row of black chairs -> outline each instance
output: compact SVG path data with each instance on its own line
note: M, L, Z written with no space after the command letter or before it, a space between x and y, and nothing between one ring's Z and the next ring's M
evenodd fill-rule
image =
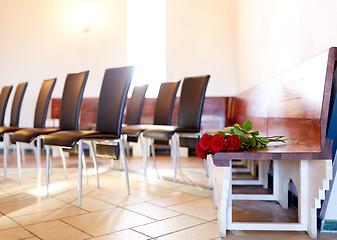
M56 146L63 149L75 149L78 154L78 167L79 205L81 205L82 181L82 163L84 159L83 148L83 141L88 141L92 153L97 179L97 187L99 183L96 153L95 143L112 144L119 142L126 179L128 194L130 194L127 163L124 150L125 141L120 137L125 135L129 141L135 141L136 138L141 137L143 142L143 146L147 145L146 139L150 138L160 142L169 140L174 136L174 155L176 155L178 144L176 137L178 133L196 133L200 131L200 121L203 102L209 76L190 78L184 78L180 101L178 127L169 126L171 121L173 106L179 82L168 82L161 85L156 105L154 120L154 125L139 125L142 106L147 86L136 87L129 102L126 117L126 123L122 129L123 114L134 68L130 67L115 68L107 69L103 79L99 99L96 125L95 130L79 130L79 117L83 94L89 72L68 74L66 79L61 102L60 123L59 128L45 128L45 122L49 103L56 79L45 80L42 85L36 106L33 128L22 128L18 127L21 104L28 83L23 83L18 86L13 100L10 127L3 127L4 114L12 86L2 88L0 99L0 107L1 121L0 134L3 138L4 144L4 175L6 179L6 166L8 158L8 142L16 143L17 150L18 180L20 184L21 170L20 166L21 158L21 143L34 143L36 148L36 155L38 171L38 185L41 181L41 149L44 144L46 148L46 178L47 196L49 192L50 156L50 146ZM191 106L199 100L198 113L191 112ZM147 147L144 147L144 162L147 166ZM175 176L176 174L176 163L175 165ZM196 121L191 120L196 117Z
M126 123L122 128L122 134L127 136L127 142L136 142L141 139L142 144L144 175L146 175L148 164L148 142L150 139L151 152L153 159L154 167L155 165L155 145L161 145L170 143L174 167L174 182L176 182L177 168L181 171L179 146L192 147L196 146L201 134L201 118L205 94L210 76L205 74L205 76L191 77L185 78L183 82L180 97L178 115L178 126L171 126L173 112L176 95L180 81L172 82L166 82L161 84L158 96L156 102L153 121L153 125L139 124L135 124L135 122L139 123L140 119L140 110L135 114L130 113L131 118L127 110ZM127 106L133 109L137 107L141 109L143 100L145 93L146 85L135 90L135 100ZM128 119L134 120L129 122Z

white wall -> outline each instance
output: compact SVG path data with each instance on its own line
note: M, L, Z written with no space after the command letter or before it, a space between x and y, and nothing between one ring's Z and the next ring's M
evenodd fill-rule
M25 81L29 82L22 108L21 126L32 126L37 95L43 80L55 77L59 78L52 97L61 97L66 73L90 70L88 82L84 93L84 97L98 97L102 78L105 68L127 65L127 0L18 0L0 0L0 87ZM206 95L211 96L222 96L236 94L236 5L235 0L167 0L166 5L167 37L166 60L167 66L166 80L180 79L185 76L204 74L212 74ZM84 32L70 19L76 14L72 11L77 7L88 3L97 6L101 12L100 16L101 22L91 28L89 32ZM9 124L9 110L5 122ZM12 105L10 98L8 111Z
M235 0L213 0L209 1L201 0L166 0L167 30L167 80L179 79L185 76L192 76L204 74L210 74L211 76L206 95L209 96L223 96L234 95L236 92L236 6Z
M337 46L337 20L336 16L337 0L322 1L312 0L248 0L237 0L237 15L237 30L238 48L237 55L238 59L237 66L237 73L238 93L262 81L266 80L283 71L333 46Z
M25 81L29 82L26 94L23 103L20 122L21 126L32 126L37 96L43 80L54 77L58 78L54 92L53 97L61 97L66 73L90 70L89 77L85 91L84 96L89 97L98 97L103 74L106 68L125 65L126 61L126 0L104 0L86 1L64 0L0 0L0 87L5 85L12 84L16 87L17 83ZM72 21L73 11L84 3L91 3L98 6L102 20L100 24L91 27L90 32L85 32ZM6 122L9 122L9 111L7 111ZM10 99L8 108L10 110L11 103Z

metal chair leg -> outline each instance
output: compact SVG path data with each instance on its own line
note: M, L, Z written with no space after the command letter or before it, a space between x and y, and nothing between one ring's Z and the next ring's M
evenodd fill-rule
M48 198L49 194L49 184L50 168L50 147L48 144L46 147L46 195Z
M41 137L39 136L37 136L36 142L37 140L36 152L35 150L36 155L37 169L37 184L38 188L41 188L41 176L42 172L41 167Z
M88 183L88 178L87 169L85 157L84 151L82 149L82 155L83 167L86 183L87 185ZM83 142L82 145L83 147Z
M23 166L24 167L26 167L25 155L25 151L24 148L21 147L21 155Z
M82 140L79 140L78 145L78 205L81 206L82 186L82 159L83 144Z
M97 162L96 153L94 146L94 142L91 141L90 144L90 149L92 156L94 166L95 170L96 177L97 181L97 188L99 188L100 187L99 180L98 166Z
M177 168L177 154L176 150L177 152L176 147L177 147L176 140L176 133L175 133L172 140L173 140L172 143L173 158L174 170L174 182L176 182Z
M128 168L126 159L125 152L123 151L121 151L122 159L124 167L125 177L126 175L126 180L128 195L130 195L130 191L129 180ZM119 140L121 150L124 149L123 142L122 140Z
M4 133L3 137L4 139L3 138L4 148L4 180L6 180L7 176L7 168L8 156L8 152L7 137L7 133Z
M148 175L147 174L148 160L148 139L143 137L140 139L142 139L143 147L143 160L144 176Z
M123 141L123 145L124 143L127 159L129 162L130 158L130 146L128 142L127 141L127 137L128 136L125 135L121 136L121 141Z
M65 175L65 178L68 179L67 169L66 162L63 150L60 146L59 151L60 149L60 153L62 160L63 167Z
M17 164L17 168L18 172L17 170L18 176L18 184L21 184L21 159L20 155L21 151L20 150L21 144L22 143L18 142L16 144L17 148L17 152L16 150L17 156L16 158L17 162L16 160Z
M154 144L154 140L152 140L151 143L151 152L153 159L153 167L156 168L156 164L155 151Z
M179 138L177 133L174 134L176 149L178 164L178 168L181 173L181 166L180 151L179 146L180 146L179 142Z

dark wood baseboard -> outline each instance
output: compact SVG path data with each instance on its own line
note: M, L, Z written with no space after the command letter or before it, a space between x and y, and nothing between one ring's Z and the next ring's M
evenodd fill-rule
M227 124L231 122L228 116L231 116L231 109L233 98L231 97L206 97L204 104L201 125L202 125L202 129L206 131L211 130L219 130ZM80 121L81 125L90 124L96 122L96 116L98 102L98 98L83 98L81 109L81 117ZM153 116L156 102L156 98L146 98L145 101L141 119L141 123L146 124L153 124ZM59 119L60 114L60 110L61 98L53 98L51 105L51 115L52 119ZM175 103L172 120L172 125L176 125L178 120L179 97L177 97Z

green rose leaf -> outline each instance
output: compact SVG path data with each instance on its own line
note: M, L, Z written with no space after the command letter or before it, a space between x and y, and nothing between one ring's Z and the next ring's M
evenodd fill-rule
M243 125L243 129L247 131L250 131L252 128L252 123L248 120L244 122Z
M234 134L238 136L244 136L245 135L243 131L237 128L234 128Z
M262 136L261 141L261 143L265 145L269 143L269 140L267 138L263 138Z
M252 147L256 147L256 143L257 145L256 140L253 136L253 138L250 138L250 142L252 146Z
M252 136L256 136L259 135L259 131L255 131L250 133Z
M240 140L245 143L250 143L250 139L246 137L242 136L241 135Z

